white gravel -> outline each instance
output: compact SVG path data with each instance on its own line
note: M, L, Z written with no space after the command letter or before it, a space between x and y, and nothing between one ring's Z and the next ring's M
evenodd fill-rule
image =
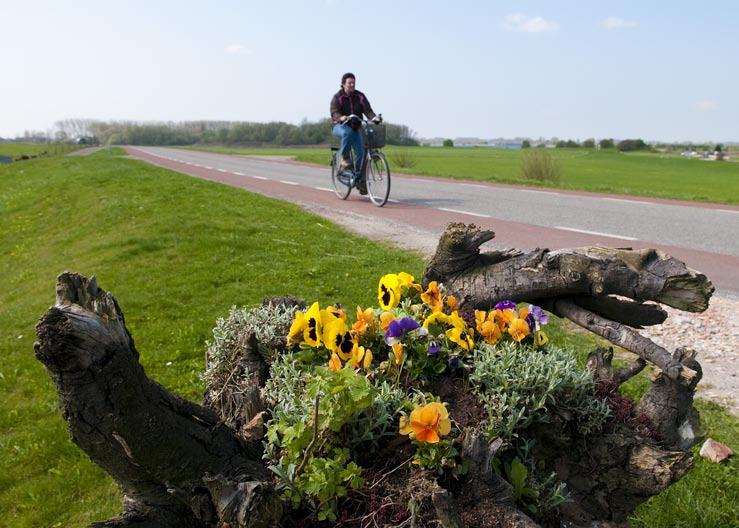
M640 332L671 352L681 345L698 351L697 359L703 368L703 378L698 387L698 396L718 403L739 417L739 316L739 299L732 297L714 294L706 311L696 314L665 307L669 314L665 323L644 329ZM406 225L399 229L398 224L374 217L337 211L327 207L303 204L310 211L327 218L351 231L371 239L390 243L400 248L417 250L429 258L435 250L441 233L429 231Z

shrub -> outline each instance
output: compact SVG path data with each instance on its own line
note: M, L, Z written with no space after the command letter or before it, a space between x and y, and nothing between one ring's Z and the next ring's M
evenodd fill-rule
M530 150L525 154L522 160L522 177L530 180L560 182L562 171L561 164L543 149Z
M414 155L406 149L395 151L392 156L392 161L395 166L402 168L413 168L416 164L416 159Z
M445 139L443 142L443 147L454 147L454 145L453 140L449 139Z

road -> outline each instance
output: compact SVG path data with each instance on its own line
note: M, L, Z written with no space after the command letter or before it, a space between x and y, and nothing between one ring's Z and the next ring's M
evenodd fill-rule
M496 232L495 244L524 249L547 247L551 249L599 244L618 247L654 247L683 260L691 267L707 274L721 294L739 296L739 207L731 206L578 192L532 189L505 185L459 181L393 174L391 201L382 209L372 206L368 200L353 193L347 201L340 202L332 192L328 168L281 159L225 155L178 149L155 147L130 147L128 152L135 157L194 176L221 182L305 205L314 210L323 208L336 213L383 220L402 231L403 225L431 233L437 238L449 221L473 222Z

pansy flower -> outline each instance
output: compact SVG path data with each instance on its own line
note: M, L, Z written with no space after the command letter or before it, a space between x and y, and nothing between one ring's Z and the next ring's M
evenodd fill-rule
M451 430L451 423L447 409L442 403L433 402L426 405L415 408L411 413L410 417L401 416L399 426L399 432L404 435L408 435L413 439L419 442L430 443L438 443L441 437L448 435Z
M516 308L516 303L511 300L505 300L498 302L494 307L494 309L499 310L515 310Z
M315 347L320 346L322 330L321 313L318 301L314 302L306 313L305 315L306 323L304 330L303 339L309 346Z
M366 370L371 364L373 357L371 350L362 346L355 345L354 349L352 350L350 364L354 368L359 368L360 366Z
M458 301L456 297L452 295L448 295L445 300L446 304L450 311L454 311L457 310L458 306Z
M305 318L305 314L301 311L296 311L294 315L294 320L289 330L287 338L287 344L290 345L301 342L303 339L303 335L305 330L307 326L307 319Z
M494 317L500 329L503 330L515 319L517 318L516 312L512 309L494 309Z
M421 300L431 308L434 313L442 311L443 305L441 294L437 281L431 281L428 286L425 292L421 293Z
M542 331L537 331L534 335L534 341L536 345L540 347L546 344L549 340L547 335Z
M471 330L461 327L456 326L446 331L446 337L465 350L470 351L474 346L474 341L471 335Z
M433 340L429 342L427 350L427 356L430 357L438 357L440 353L440 349L441 347L439 342Z
M341 361L336 353L332 353L331 357L328 364L328 368L332 371L337 372L342 369L342 365Z
M375 316L372 308L368 308L363 311L360 306L357 306L357 320L353 323L352 328L356 335L360 336L364 334L374 326Z
M389 345L399 342L403 336L411 332L420 328L420 326L417 321L409 317L404 317L401 319L392 320L389 324L385 334L385 342Z
M548 317L542 308L538 306L531 305L528 307L529 311L534 317L536 321L540 324L548 324Z
M399 305L401 293L401 285L397 274L386 274L381 279L378 286L378 300L381 308L385 310L389 310Z
M536 321L534 316L530 313L528 313L524 319L528 325L531 332L534 332L536 328Z
M337 354L344 361L348 360L354 347L354 341L344 319L336 318L326 325L323 332L323 341L326 347L332 352Z
M450 321L450 316L441 312L435 312L430 315L425 319L423 323L423 327L427 328L431 325L437 324L448 325Z
M411 275L405 272L399 272L397 275L402 290L404 290L412 288L418 290L416 291L421 291L421 286L415 282L415 278Z
M383 331L387 331L388 328L391 322L396 319L396 315L389 311L385 311L380 314L380 321Z
M401 364L404 358L404 347L402 343L398 342L392 345L392 350L396 364L399 365Z
M515 341L520 342L529 335L530 331L529 326L525 320L519 318L515 318L510 324L508 328L508 332Z

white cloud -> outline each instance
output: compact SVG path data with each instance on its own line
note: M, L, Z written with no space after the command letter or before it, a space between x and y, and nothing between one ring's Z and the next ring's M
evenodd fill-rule
M246 47L242 45L228 45L223 51L228 54L243 55L251 54L251 50Z
M632 28L637 26L637 23L633 21L628 21L622 18L612 16L607 18L602 22L602 26L608 29L617 29Z
M695 103L695 107L699 110L704 111L712 111L718 109L718 105L715 101L711 100L700 100Z
M539 33L552 31L556 31L559 27L557 23L552 21L549 21L539 16L528 16L520 13L516 13L507 16L503 25L504 28L510 31L533 33Z

